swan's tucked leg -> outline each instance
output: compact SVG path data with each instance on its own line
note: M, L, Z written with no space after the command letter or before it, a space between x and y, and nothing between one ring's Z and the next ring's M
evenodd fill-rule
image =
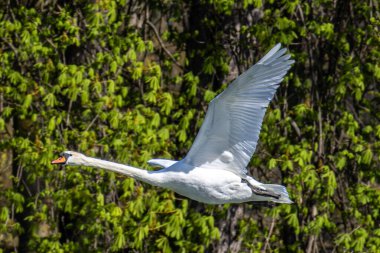
M248 185L252 190L254 194L267 197L272 197L278 199L281 197L281 194L279 194L265 188L265 184L263 184L257 181L251 177L249 176L244 177L246 178L242 178L248 182Z
M248 185L262 190L266 190L266 188L265 188L263 183L261 183L258 181L247 175L245 175L242 179L248 182Z

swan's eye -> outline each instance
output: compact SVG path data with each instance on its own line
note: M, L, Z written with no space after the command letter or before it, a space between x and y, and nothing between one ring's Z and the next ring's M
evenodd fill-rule
M64 152L63 152L59 154L60 157L64 157L67 158L71 156L72 156L72 154Z

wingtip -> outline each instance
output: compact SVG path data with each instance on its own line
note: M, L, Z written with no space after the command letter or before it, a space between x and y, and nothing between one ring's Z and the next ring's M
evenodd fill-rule
M276 59L277 58L281 56L286 54L288 50L287 48L283 48L281 43L277 43L273 48L268 51L270 52L268 52L259 60L257 64L262 64L266 63L267 60L271 61L270 59L274 57L274 55ZM281 53L278 52L281 51Z
M282 45L281 43L277 43L272 49L270 49L266 55L272 55L276 53L280 50L282 49Z
M282 44L281 43L277 43L273 48L279 48L276 50L279 50L282 46Z

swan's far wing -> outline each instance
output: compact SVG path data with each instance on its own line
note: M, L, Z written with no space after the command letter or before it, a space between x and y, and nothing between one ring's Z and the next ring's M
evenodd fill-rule
M286 53L287 49L281 49L281 45L277 44L274 48L269 51L261 60L237 78L229 85L227 89L210 102L205 119L197 136L188 154L184 159L185 162L194 166L199 167L223 169L231 171L239 175L245 175L247 171L246 167L250 160L256 148L263 119L266 109L274 94L279 84L282 80L294 61L290 59L290 55Z
M169 167L176 163L177 163L177 161L165 159L151 159L146 162L151 166L155 166L165 168Z

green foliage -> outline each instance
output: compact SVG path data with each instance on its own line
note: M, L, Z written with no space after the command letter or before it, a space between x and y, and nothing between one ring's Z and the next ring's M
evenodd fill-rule
M6 1L0 5L0 160L2 152L13 151L13 186L2 189L0 208L0 248L22 252L259 252L300 252L304 251L375 252L380 248L380 214L379 169L380 128L378 107L380 73L379 6L372 1L303 1L299 0L263 1L259 0L145 1L110 0L90 1L75 0L71 1ZM260 181L285 184L295 204L260 209L253 204L208 206L186 199L168 190L156 188L116 174L89 168L56 168L49 163L61 151L68 149L81 151L89 155L147 168L146 161L153 157L180 159L186 154L202 122L208 103L237 75L249 67L272 46L279 41L288 47L296 62L281 86L265 117L258 148L249 168Z

